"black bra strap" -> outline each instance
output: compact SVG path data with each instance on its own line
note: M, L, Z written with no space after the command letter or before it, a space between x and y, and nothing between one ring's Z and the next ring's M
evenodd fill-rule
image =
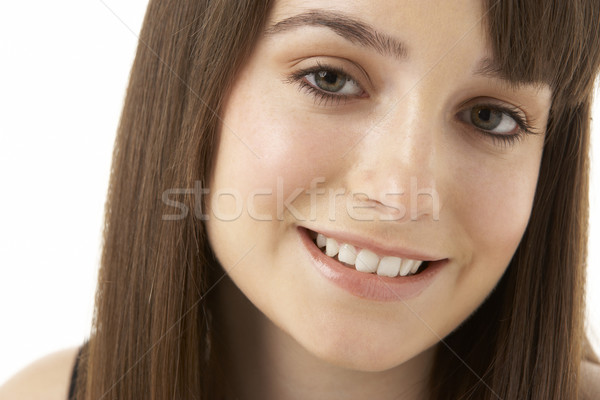
M74 366L72 371L70 384L69 389L68 400L75 400L75 390L77 378L79 363L83 348L85 344L80 347L75 360Z

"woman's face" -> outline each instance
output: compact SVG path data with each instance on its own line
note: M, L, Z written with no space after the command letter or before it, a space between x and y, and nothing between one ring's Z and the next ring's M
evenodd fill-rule
M380 371L400 364L431 347L465 320L488 296L504 272L526 228L535 191L551 94L547 86L513 85L495 72L485 26L485 12L480 1L341 1L277 0L264 34L238 76L226 100L210 193L207 226L212 249L235 284L260 311L314 355L337 365L365 371ZM328 246L320 249L314 239L320 232Z

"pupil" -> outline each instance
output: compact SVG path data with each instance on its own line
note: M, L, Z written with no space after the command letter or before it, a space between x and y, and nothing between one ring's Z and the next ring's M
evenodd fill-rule
M327 72L324 77L325 82L329 84L334 84L337 82L338 78L337 74Z
M491 115L491 110L489 109L481 109L478 114L479 118L483 121L487 122L490 121Z

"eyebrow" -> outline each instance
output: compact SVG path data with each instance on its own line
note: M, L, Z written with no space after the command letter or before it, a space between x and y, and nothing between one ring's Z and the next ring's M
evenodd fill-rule
M324 27L331 29L337 34L353 43L361 45L373 49L383 55L388 55L400 59L405 59L408 55L407 49L405 44L397 39L386 34L377 31L370 25L338 12L321 10L312 10L282 20L267 28L265 32L267 35L271 35L285 32L305 26Z
M284 19L268 27L265 31L265 35L271 35L288 32L305 26L322 27L329 28L337 34L352 43L373 49L382 55L404 60L408 58L408 50L405 43L387 34L378 31L371 25L340 12L324 10L311 10ZM473 75L499 80L506 83L514 90L534 83L526 80L511 79L496 60L492 57L486 57L481 60L473 71Z

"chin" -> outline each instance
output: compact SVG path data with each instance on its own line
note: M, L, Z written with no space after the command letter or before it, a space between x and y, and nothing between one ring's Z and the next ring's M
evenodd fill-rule
M411 361L417 356L424 353L431 353L438 340L433 334L419 334L412 339L406 338L406 334L400 331L375 325L363 324L355 322L349 326L342 324L336 325L336 321L324 326L317 324L310 326L304 323L302 328L295 328L293 338L303 349L319 360L327 363L334 367L350 370L365 372L380 372L389 370Z

